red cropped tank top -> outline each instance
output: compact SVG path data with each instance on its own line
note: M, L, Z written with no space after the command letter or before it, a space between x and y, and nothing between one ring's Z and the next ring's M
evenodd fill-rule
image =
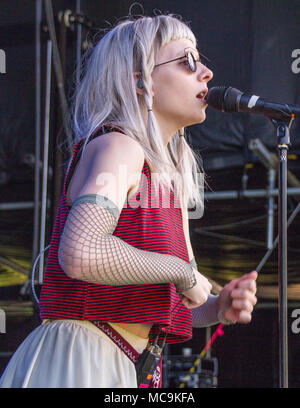
M73 319L121 323L153 323L149 336L151 342L161 328L161 337L167 331L166 343L175 343L189 340L192 336L192 326L191 311L183 305L173 284L149 284L118 286L93 284L68 277L59 265L58 258L58 251L59 243L70 208L67 203L66 198L67 187L81 154L82 147L85 139L81 139L75 146L70 164L65 177L63 188L51 236L50 247L46 264L39 305L41 319ZM156 194L151 184L151 174L149 166L145 160L138 190L134 196L127 200L120 214L117 226L113 234L133 246L142 250L175 256L189 263L189 258L183 229L182 212L171 190L169 199L170 205L165 205L164 197L160 187ZM103 131L103 127L92 134L89 141L101 135ZM113 127L107 126L105 132L115 130ZM143 206L138 204L143 197Z

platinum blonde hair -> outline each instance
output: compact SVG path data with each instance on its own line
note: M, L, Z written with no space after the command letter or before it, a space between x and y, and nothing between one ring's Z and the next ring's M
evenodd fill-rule
M165 148L155 116L151 110L153 101L151 92L152 84L152 73L155 63L155 57L159 49L171 41L186 38L191 40L196 49L197 43L194 34L186 24L172 15L159 15L154 17L143 17L136 19L128 19L121 22L104 35L98 43L90 50L86 54L83 60L83 72L81 81L74 96L72 123L76 144L80 139L85 138L84 149L91 134L97 129L105 124L109 124L120 127L129 136L139 142L144 151L146 161L150 164L156 176L154 180L154 187L158 188L159 183L163 189L176 190L177 196L186 207L203 207L203 200L201 192L202 185L201 181L203 173L200 159L185 140L177 131ZM137 95L133 72L140 72L143 83L144 93L143 97ZM142 112L145 107L148 114L147 126L143 119Z

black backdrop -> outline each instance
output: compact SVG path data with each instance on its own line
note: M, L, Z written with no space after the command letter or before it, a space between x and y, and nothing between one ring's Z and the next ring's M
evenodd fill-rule
M149 1L140 1L143 6L146 14L153 14L153 10L157 9L181 15L185 21L189 21L198 41L200 51L212 61L208 63L215 75L209 86L226 85L235 87L246 93L256 94L274 102L300 104L300 50L297 58L292 56L293 50L299 50L300 26L300 0L267 0L263 1L255 0L213 0L209 2L190 0L185 2L165 0ZM1 92L0 109L0 123L15 121L15 128L34 130L34 46L34 20L35 12L33 2L13 0L2 4L0 12L0 47L6 51L7 59L7 73L0 76ZM202 152L204 162L207 169L230 167L242 164L250 158L255 160L248 151L247 145L250 139L259 137L269 147L275 149L274 128L269 119L260 115L238 114L223 114L208 107L207 119L203 124L194 126L190 129L193 145ZM107 2L81 0L83 12L91 18L99 28L106 28L120 17L127 15L132 1ZM296 120L292 126L290 152L298 153L300 144L300 123ZM75 0L57 0L53 2L54 12L75 7ZM68 82L74 67L74 45L69 41ZM22 140L28 150L32 149L33 143L32 133L26 134ZM136 6L132 12L141 13L141 8Z
M300 49L300 0L236 0L186 1L158 0L154 1L140 1L144 8L145 14L152 15L154 9L181 15L190 24L198 39L200 51L211 60L210 67L215 75L209 86L230 85L248 93L252 93L273 101L300 105L300 63L292 55L293 50ZM1 202L33 200L34 170L24 159L27 153L34 154L34 130L35 126L34 99L34 60L35 56L34 33L35 6L32 0L13 0L0 3L0 48L5 50L7 62L6 74L0 74L0 170L1 174L0 195ZM190 128L190 143L201 152L212 190L239 189L244 163L257 161L247 147L249 140L258 137L275 153L274 127L267 118L259 115L237 114L223 114L208 108L206 122ZM268 304L268 309L257 309L252 323L245 327L226 328L225 336L217 340L214 351L220 362L220 375L219 382L221 386L241 387L245 386L270 387L278 385L277 367L278 351L276 323L276 298L274 306ZM194 231L198 227L229 223L263 214L265 210L265 200L208 202L204 217L191 223L192 243L200 269L222 284L255 266L265 250L254 245L238 244L197 235ZM32 232L33 226L31 209L22 211L1 213L1 255L18 263L30 272L31 266ZM82 11L94 21L97 27L105 28L127 14L132 1L100 1L81 0ZM0 335L1 351L13 351L38 320L37 314L29 323L22 317L23 324L9 318L7 335ZM18 300L21 286L19 275L11 279L12 271L0 264L0 300ZM299 220L291 228L289 235L289 280L294 283L299 282ZM296 353L299 346L299 335L290 332L290 377L292 386L300 386L298 359ZM294 159L288 164L300 178L299 152L300 140L300 121L295 121L292 127L290 152L295 154ZM263 241L265 233L265 223L257 223L231 230L231 234ZM67 60L67 93L70 86L75 58L75 34L70 31L68 35ZM59 102L54 85L51 112L51 137L50 166L55 152L56 123L55 108ZM249 188L266 187L266 172L258 165L250 173ZM258 281L263 284L276 283L276 253ZM61 10L75 9L75 0L53 0L54 16ZM205 345L204 330L195 330L194 340L189 343L196 353ZM42 33L42 66L43 82L45 77L45 49L47 33ZM53 218L48 214L47 221L49 239ZM181 353L181 346L175 346L168 351L172 353ZM289 210L294 207L296 201L289 199ZM52 179L49 175L49 190L51 198ZM132 12L142 13L137 6Z
M286 2L282 0L268 0L264 1L254 0L215 0L208 2L193 0L183 2L162 0L163 1L142 1L146 13L151 15L155 9L166 11L181 15L185 21L189 21L198 40L199 50L212 61L208 64L214 72L214 77L209 86L227 85L237 88L244 92L259 95L273 102L296 104L300 102L300 72L293 72L292 67L293 62L300 69L300 50L298 54L298 62L292 56L293 50L299 49L300 29L300 0L293 0ZM202 124L191 127L192 142L203 154L203 158L206 168L232 167L233 165L242 164L250 158L254 160L246 148L250 139L259 137L270 148L275 148L274 128L270 120L261 115L235 114L223 114L208 108L207 120ZM123 1L118 5L107 2L101 7L83 3L88 13L103 20L114 22L113 16L119 17L127 14L128 6L133 2ZM299 152L300 142L300 126L299 121L293 124L291 135L291 152ZM134 11L139 12L139 8L135 6ZM216 154L219 160L215 162Z

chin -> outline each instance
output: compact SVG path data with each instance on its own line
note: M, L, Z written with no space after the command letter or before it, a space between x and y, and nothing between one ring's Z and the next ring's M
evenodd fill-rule
M198 114L198 117L193 119L193 121L187 125L185 126L189 126L202 123L206 120L206 115L204 112L200 117Z
M199 121L198 123L203 123L206 119L206 115L203 115L203 116Z

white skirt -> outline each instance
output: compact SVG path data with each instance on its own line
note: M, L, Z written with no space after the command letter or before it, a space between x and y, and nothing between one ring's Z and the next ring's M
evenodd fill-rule
M69 320L46 320L28 335L15 352L8 364L0 380L0 388L133 388L137 387L135 366L130 360L114 343L109 337L89 321ZM146 346L148 340L134 335L110 323L140 354Z

